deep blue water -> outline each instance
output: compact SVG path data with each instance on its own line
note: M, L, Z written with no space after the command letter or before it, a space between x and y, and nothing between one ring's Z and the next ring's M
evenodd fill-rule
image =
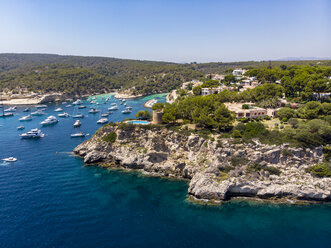
M0 119L0 157L15 156L20 160L12 164L0 164L0 247L68 247L72 248L77 247L331 247L331 205L299 206L261 204L245 202L231 202L218 207L194 205L186 201L187 182L142 176L138 173L130 173L119 171L111 171L95 167L84 167L81 158L73 157L69 152L84 139L73 139L68 136L74 131L72 127L74 120L70 118L65 119L59 118L60 122L54 126L41 128L47 137L37 140L20 140L16 127L22 124L26 127L25 131L35 127L40 127L39 123L46 117L36 117L30 122L19 122L18 117L25 115L20 107L13 118ZM119 110L108 118L114 122L127 117L133 117L137 111L143 109L142 105L148 98L128 101L128 105L133 106L133 114L124 116ZM86 109L82 111L89 117L82 119L82 131L93 134L100 127L96 123L100 115L88 115ZM50 104L46 112L52 115L55 107L61 107L71 114L74 108L67 109L61 104ZM109 107L108 105L98 105L99 109Z

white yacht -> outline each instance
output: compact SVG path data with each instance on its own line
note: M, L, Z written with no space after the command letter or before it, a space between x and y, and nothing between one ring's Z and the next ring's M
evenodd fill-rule
M118 110L118 109L117 105L115 105L107 109L110 111L114 110Z
M71 107L73 106L69 104L69 105L64 106L68 108Z
M89 113L94 114L98 113L99 112L101 111L94 108L91 108L89 111Z
M67 112L63 112L65 113L58 114L58 117L67 118L70 116Z
M108 117L109 115L109 113L105 113L100 116L102 117Z
M125 108L131 110L133 108L130 106L128 106Z
M8 117L13 116L15 115L11 112L8 112L0 114L0 117Z
M97 123L98 124L104 124L109 122L110 121L106 118L102 118L98 120Z
M19 121L28 121L32 120L32 116L31 115L27 115L25 116L24 116L20 118L19 117Z
M5 109L4 112L12 112L16 111L16 107L12 107Z
M26 108L22 111L25 112L29 112L30 110L30 108Z
M75 127L80 127L82 124L80 120L76 120L74 124L72 125Z
M116 103L112 103L109 105L118 105Z
M128 109L124 109L126 110L120 111L124 114L128 114L133 112L132 111Z
M58 122L58 121L55 116L51 116L47 117L44 121L43 120L40 124L44 126L55 124Z
M26 128L23 126L19 126L18 125L17 130L22 130Z
M5 162L16 162L17 160L17 158L13 157L10 157L6 158L1 159Z
M75 105L79 105L83 102L79 99L75 101L71 104Z
M47 114L42 111L42 110L38 110L36 111L31 113L31 115L38 116L44 115Z
M76 114L78 115L74 115L73 118L84 118L84 115L82 114Z
M87 107L84 105L82 105L77 108L79 109L83 109Z
M60 112L64 110L61 108L57 108L53 111L58 112Z
M30 131L26 133L20 134L20 137L23 139L31 139L44 137L44 134L40 131L42 130L36 129L31 129Z
M36 108L39 109L43 108L47 108L47 105L37 105Z
M77 132L79 133L75 133L70 135L72 138L81 137L85 137L85 134L81 132Z

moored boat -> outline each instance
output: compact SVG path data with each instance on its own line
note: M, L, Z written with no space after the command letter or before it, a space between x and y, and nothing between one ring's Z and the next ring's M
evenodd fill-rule
M74 124L72 125L75 127L80 127L82 124L80 120L76 120Z
M44 121L43 120L40 124L44 126L55 124L58 122L57 118L54 116L51 116L47 117Z
M31 115L27 115L25 116L24 116L20 118L19 117L19 121L28 121L32 120L32 116Z
M36 129L32 129L26 133L20 134L20 137L23 139L32 139L44 137L44 134L40 131L42 130Z
M81 137L85 137L85 134L81 132L77 132L79 133L75 133L70 135L72 138Z
M70 116L67 112L63 112L65 113L58 114L58 117L67 118Z
M110 121L106 118L102 118L98 120L97 123L98 124L104 124L109 122Z
M84 118L84 115L82 114L76 114L78 115L74 115L73 118Z
M61 108L57 108L53 111L58 112L60 112L64 110Z

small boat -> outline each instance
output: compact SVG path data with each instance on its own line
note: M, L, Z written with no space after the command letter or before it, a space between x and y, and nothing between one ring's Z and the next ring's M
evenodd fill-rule
M8 117L13 116L15 115L11 112L5 112L7 113L0 114L0 117Z
M127 103L124 103L124 106L127 106Z
M79 105L83 102L79 99L75 101L71 104L75 105Z
M26 127L22 126L19 126L18 125L17 130L22 130Z
M42 111L42 110L38 110L36 111L31 113L31 115L38 116L44 115L47 114Z
M108 117L109 115L109 113L105 113L100 116L102 117Z
M47 108L47 105L37 105L36 108L39 109L43 108Z
M132 113L132 111L128 109L121 111L123 114L127 114Z
M123 102L121 101L120 105L123 105Z
M70 116L67 112L63 112L65 113L58 114L58 117L67 118Z
M64 106L68 108L71 107L73 106L69 104L69 105Z
M110 121L106 118L102 118L98 120L97 123L98 124L104 124L109 122Z
M29 112L31 110L28 108L26 108L22 111L25 112Z
M19 121L28 121L32 120L32 116L31 115L27 115L25 116L24 116L20 118L19 117Z
M62 102L63 105L67 104L67 102Z
M79 109L83 109L87 107L84 105L82 105L77 108Z
M115 104L115 106L113 106L107 109L110 111L114 110L118 110L118 108Z
M84 115L82 114L76 114L78 115L74 115L73 118L84 118Z
M109 104L111 105L115 105L116 106L118 104L114 103Z
M97 103L94 101L89 102L92 104L93 104Z
M16 107L11 107L3 110L5 111L3 112L12 112L16 111Z
M44 134L40 131L42 130L36 129L31 129L30 131L26 133L20 134L20 137L23 139L32 139L44 137Z
M81 132L77 132L79 133L75 133L70 135L72 138L81 137L85 137L85 134Z
M64 110L61 108L57 108L53 111L58 112L60 112Z
M131 110L133 108L130 106L128 106L125 108Z
M82 124L80 120L76 120L74 124L72 125L75 127L80 127Z
M101 111L94 108L91 108L89 111L89 113L94 114L98 113L99 112Z
M54 124L56 124L58 121L55 116L50 116L48 117L43 121L40 123L41 125L46 126Z
M5 162L16 162L17 160L18 159L14 157L11 157L7 158L3 158L2 160Z

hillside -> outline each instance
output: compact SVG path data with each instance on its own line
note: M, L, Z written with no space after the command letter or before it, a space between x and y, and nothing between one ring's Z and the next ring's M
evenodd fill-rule
M50 54L0 54L0 90L14 90L14 92L26 91L30 91L46 93L53 92L62 92L73 95L80 95L107 92L113 89L119 89L123 90L130 89L133 94L140 94L144 95L156 93L167 92L176 88L181 85L184 81L203 78L206 73L223 73L230 69L239 67L248 68L253 68L264 67L268 65L269 61L256 62L252 61L248 62L222 63L201 63L179 64L167 62L145 61L100 57L66 56ZM273 61L272 65L288 64L295 65L316 65L317 63L321 65L329 65L331 61Z

